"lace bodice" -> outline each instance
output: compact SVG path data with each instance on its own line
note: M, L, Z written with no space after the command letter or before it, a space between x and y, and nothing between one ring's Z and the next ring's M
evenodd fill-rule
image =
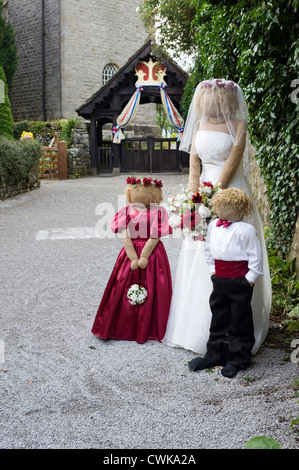
M195 140L195 145L198 156L202 163L202 168L201 181L211 181L215 183L219 176L222 168L229 154L233 144L233 140L232 136L223 132L219 132L203 130L197 132Z

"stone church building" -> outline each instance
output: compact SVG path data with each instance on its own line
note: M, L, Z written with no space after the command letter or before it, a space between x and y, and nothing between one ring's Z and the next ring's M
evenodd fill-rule
M19 63L10 96L14 121L25 119L34 120L43 120L66 119L70 117L77 117L76 109L110 79L113 74L118 71L147 39L148 35L137 11L142 0L121 0L114 2L107 0L21 0L6 0L4 14L9 23L13 25L19 60Z
M142 0L120 0L116 3L109 0L21 0L6 0L3 13L14 30L18 56L18 65L10 95L13 118L15 122L23 120L50 121L80 117L84 128L74 145L85 149L86 156L80 150L80 164L86 159L85 170L93 174L135 170L146 171L167 171L180 172L185 165L177 142L161 142L161 128L157 124L156 105L162 102L170 117L174 128L183 129L179 115L180 101L188 75L164 53L163 70L168 79L158 82L156 75L156 66L161 73L162 62L153 54L152 41L140 18L139 10ZM126 128L124 139L136 139L129 142L115 142L113 134L119 116L136 91L137 69L148 66L152 59L153 69L149 76L154 78L154 83L147 79L138 90L145 88L139 98L134 117ZM147 76L147 72L140 69L137 73ZM141 66L142 58L146 63Z

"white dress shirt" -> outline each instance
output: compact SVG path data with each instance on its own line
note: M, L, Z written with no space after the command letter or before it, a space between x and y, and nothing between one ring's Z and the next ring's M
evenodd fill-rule
M263 276L263 258L261 245L254 227L246 222L234 222L228 227L216 226L217 218L210 222L205 243L205 256L211 272L215 272L215 259L226 261L247 261L249 270L245 277L250 282L255 283L259 276Z

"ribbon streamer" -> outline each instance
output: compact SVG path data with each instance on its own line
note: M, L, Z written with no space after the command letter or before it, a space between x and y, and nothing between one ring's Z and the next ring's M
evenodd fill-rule
M137 85L137 89L129 101L120 115L116 118L117 126L112 127L112 131L114 135L113 143L120 143L125 137L122 130L133 122L137 113L139 107L141 91L143 90L143 86Z
M164 82L163 81L160 85L161 101L163 105L165 111L171 124L177 129L178 133L177 141L181 140L184 129L183 125L184 121L174 106L166 91L165 86L166 86Z
M120 144L125 137L122 131L125 128L133 122L136 116L139 107L140 101L141 92L143 89L142 85L136 85L137 89L125 107L120 115L116 118L117 125L112 128L112 131L114 135L113 139L113 143ZM177 129L178 133L177 141L181 141L184 129L184 122L182 118L174 106L171 100L167 94L165 89L166 85L163 81L159 86L161 95L161 101L166 114L171 124Z

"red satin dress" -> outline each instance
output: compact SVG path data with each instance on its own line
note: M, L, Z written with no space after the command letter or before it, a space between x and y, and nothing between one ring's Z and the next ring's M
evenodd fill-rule
M172 283L169 262L164 245L160 240L149 257L147 267L143 269L131 270L131 263L124 248L121 249L105 290L91 330L94 335L103 339L109 339L129 340L143 343L149 340L161 341L165 334L172 294ZM118 211L111 223L111 229L115 234L128 227L138 258L148 238L159 238L171 233L171 228L168 223L168 215L166 209L160 205L139 213L134 206L130 205ZM139 284L147 289L147 298L143 304L131 305L127 297L128 289L134 284Z

